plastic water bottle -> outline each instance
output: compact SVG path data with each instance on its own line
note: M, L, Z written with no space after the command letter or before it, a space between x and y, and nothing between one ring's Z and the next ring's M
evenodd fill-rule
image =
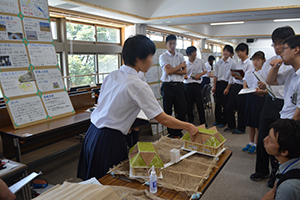
M150 179L150 193L157 193L157 176L155 170L154 165L153 165L150 170L151 170Z

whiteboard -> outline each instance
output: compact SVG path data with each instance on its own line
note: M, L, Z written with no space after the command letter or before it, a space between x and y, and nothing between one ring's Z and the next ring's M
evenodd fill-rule
M25 124L32 122L38 121L39 120L46 119L46 114L40 97L36 96L25 98L24 98L16 100L10 100L7 104L14 122L16 124L19 126Z
M20 5L22 14L26 16L28 16L42 18L48 19L49 17L48 7L48 3L47 0L20 0Z
M145 72L146 79L148 83L155 82L157 82L159 80L158 75L158 71L157 66L154 66L150 67L148 71L147 72L146 74Z
M22 43L0 43L0 69L3 68L22 67L27 67L29 66L29 62L26 49L24 44Z
M51 32L50 23L46 20L35 19L29 18L24 18L23 21L24 28L26 37L28 41L35 41L48 42L52 42L52 36Z
M16 14L20 13L19 12L18 0L0 0L0 12L7 13Z
M0 72L0 80L3 91L2 91L6 97L11 97L30 94L35 94L37 91L36 85L34 81L35 80L30 79L30 74L28 74L28 71L14 71L10 72Z
M23 34L23 30L21 20L19 17L4 15L0 15L0 40L9 40L22 41L24 36Z
M55 66L57 65L57 61L56 52L54 46L50 44L36 44L30 43L28 46L29 55L31 62L32 65L35 66Z
M73 111L73 107L67 92L63 91L63 92L52 93L50 94L42 95L42 98L46 109L50 117L60 115L66 113L72 112Z
M40 91L44 92L46 91L55 90L59 90L64 89L64 84L62 78L61 72L57 68L55 69L35 69L34 72L35 77L37 85Z

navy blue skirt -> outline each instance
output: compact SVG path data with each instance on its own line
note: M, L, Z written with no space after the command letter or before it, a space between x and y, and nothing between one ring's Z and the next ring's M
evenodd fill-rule
M125 137L120 131L108 128L103 128L99 129L93 124L91 124L85 136L85 139L82 147L78 165L77 177L86 180L92 177L96 177L98 179L106 175L109 169L123 161L128 158L127 145Z
M264 104L265 98L265 96L261 97L253 94L247 94L246 102L245 115L245 125L248 126L256 128L259 128L260 116Z

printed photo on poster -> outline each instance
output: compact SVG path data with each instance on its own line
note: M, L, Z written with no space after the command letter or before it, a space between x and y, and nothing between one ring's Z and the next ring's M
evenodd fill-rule
M31 62L32 65L35 66L56 66L57 64L57 60L55 48L53 45L49 44L36 44L30 43L28 46L29 55Z
M20 13L19 12L18 0L0 0L0 12L7 13L16 14Z
M20 0L20 5L22 14L25 16L29 16L34 17L47 19L49 18L48 5L48 4L47 0Z
M38 96L34 96L32 97L24 98L16 100L12 100L7 103L8 107L14 120L14 121L18 126L37 121L44 119L46 119L46 113L43 106L41 98Z
M32 41L52 42L52 36L49 22L45 20L34 19L30 18L24 18L23 21L25 32L25 33L27 40Z
M0 80L4 95L8 97L21 96L19 95L35 94L37 91L34 75L31 71L13 71L11 72L0 72Z
M26 49L24 44L22 43L0 43L0 69L3 68L22 67L27 67L29 66L29 62Z
M34 74L36 79L36 82L38 87L42 92L54 90L64 89L64 84L62 78L62 76L60 70L56 69L41 69L37 70L34 70Z
M19 41L23 40L23 32L21 20L19 17L3 15L0 15L0 40L14 40Z

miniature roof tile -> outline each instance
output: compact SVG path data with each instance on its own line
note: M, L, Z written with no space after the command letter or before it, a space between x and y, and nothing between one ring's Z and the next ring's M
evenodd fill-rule
M153 167L159 168L164 167L164 165L152 143L148 142L139 142L129 150L130 167L138 168L139 167L152 167L153 164L155 166Z

